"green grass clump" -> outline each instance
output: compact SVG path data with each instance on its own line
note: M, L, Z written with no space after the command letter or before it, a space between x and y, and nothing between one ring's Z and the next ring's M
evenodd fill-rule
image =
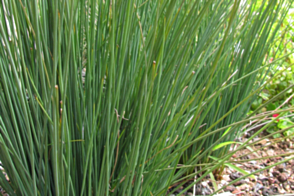
M273 25L282 21L291 3L287 1L271 1L258 4L254 1L226 0L222 1L138 0L80 0L2 0L0 12L0 39L2 44L0 54L0 159L10 180L9 184L0 171L0 185L11 195L165 195L169 186L200 164L205 163L197 173L210 172L220 167L229 157L226 153L228 149L211 150L222 141L233 141L240 131L239 127L248 119L241 121L247 114L252 96L264 87L254 85L255 79L264 80L256 75L266 67L263 63L270 44L278 27L273 29ZM208 159L210 155L220 159L216 161ZM178 168L179 162L185 165Z

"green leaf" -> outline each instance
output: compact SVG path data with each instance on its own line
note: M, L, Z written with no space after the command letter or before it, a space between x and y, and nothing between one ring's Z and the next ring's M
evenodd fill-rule
M278 123L277 126L277 127L281 129L285 129L293 125L294 123L288 119L289 118L283 119L281 118Z
M226 130L223 134L222 136L224 136L228 133L231 128L230 126L227 130L226 128Z
M263 98L261 99L268 100L269 100L270 95L264 92L261 92L259 95Z
M243 144L241 142L227 141L229 142L224 142L214 146L212 149L212 151L214 151L218 149L227 145L234 144Z
M244 170L243 169L236 166L230 163L226 163L224 164L232 169L234 169L234 170L239 172L245 175L246 175L250 174ZM256 181L256 177L253 175L249 175L249 177L255 179Z
M209 173L209 174L212 181L211 181L213 185L214 189L215 190L219 189L218 188L216 181L212 172Z
M272 103L271 103L267 105L267 110L275 110L276 109L276 105Z

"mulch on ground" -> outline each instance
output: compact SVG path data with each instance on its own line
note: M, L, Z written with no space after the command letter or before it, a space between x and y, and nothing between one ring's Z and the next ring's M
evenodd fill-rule
M271 138L267 139L261 139L257 136L252 142L257 142L251 145L251 149L243 149L234 154L231 160L234 165L250 173L252 173L258 170L290 158L291 160L278 165L255 174L253 174L255 178L245 178L231 185L227 186L232 181L243 176L244 175L228 167L225 168L221 175L215 177L216 180L212 181L211 176L206 176L202 182L192 187L182 195L193 195L194 192L197 195L210 195L215 191L214 189L213 182L219 188L226 186L223 190L217 193L222 196L245 196L249 195L253 196L262 195L266 196L269 195L294 195L294 151L293 147L294 139L287 139L279 138L275 139ZM179 193L194 181L192 179L175 192L172 187L169 191L170 192L174 191L172 194L168 193L169 196L175 196ZM245 137L237 139L241 142L247 141L248 134L243 136Z

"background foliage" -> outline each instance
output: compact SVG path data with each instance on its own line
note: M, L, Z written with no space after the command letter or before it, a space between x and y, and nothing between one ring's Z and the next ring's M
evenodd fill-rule
M261 108L258 113L265 113L269 111L273 111L279 108L287 108L292 107L293 103L293 87L288 89L289 86L293 86L293 44L294 35L293 28L293 19L294 13L292 7L289 11L284 20L280 25L280 29L279 29L273 42L269 49L268 54L267 60L270 64L266 73L266 78L270 78L276 76L271 82L266 85L264 90L260 92L256 99L252 102L251 109L255 111L255 109L287 88L287 92L280 96L271 103L266 106ZM279 116L279 119L266 130L269 133L274 133L286 127L289 127L293 125L293 115L291 110L283 116L274 113L273 117ZM281 134L278 133L274 135L274 138L293 135L294 129L292 128L287 131ZM282 74L278 75L276 74L277 70L283 70Z

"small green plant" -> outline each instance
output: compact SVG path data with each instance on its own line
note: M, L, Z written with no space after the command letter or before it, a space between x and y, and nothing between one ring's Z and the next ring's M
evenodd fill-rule
M287 116L287 112L285 116L280 118L275 121L275 123L270 126L265 130L270 134L278 132L280 130L288 129L286 131L280 134L281 133L274 134L273 137L274 138L278 138L284 136L284 137L293 138L294 136L294 128L290 128L294 126L293 119L293 115L290 115L292 117L286 117L289 116L289 112ZM273 118L278 117L278 114L274 114L273 117Z
M277 127L280 129L285 129L290 127L294 125L294 123L288 118L281 119L283 118L281 118L277 124ZM294 137L294 129L292 128L288 129L287 131L283 132L284 136L291 136L291 138Z

